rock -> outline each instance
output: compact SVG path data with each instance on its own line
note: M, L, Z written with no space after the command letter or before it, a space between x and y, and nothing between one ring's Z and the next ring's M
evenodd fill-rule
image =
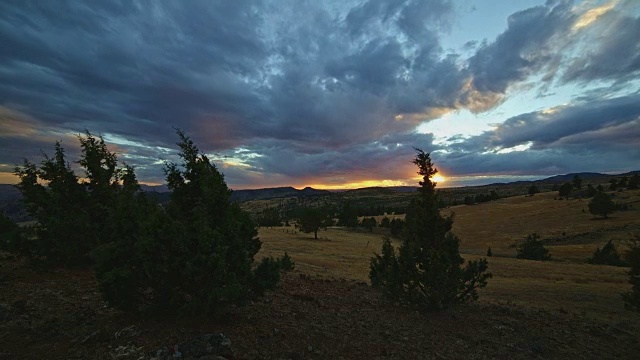
M217 356L224 358L233 358L233 352L230 339L221 333L214 334L208 334L200 336L183 343L178 344L176 348L182 355L186 359L199 359L203 357L208 356L213 359Z
M145 358L145 354L142 347L138 347L132 344L124 346L119 346L115 349L110 352L111 358L115 360L136 360Z
M135 325L131 325L129 326L124 328L118 331L114 334L116 341L117 339L135 337L140 335L142 330L138 329Z

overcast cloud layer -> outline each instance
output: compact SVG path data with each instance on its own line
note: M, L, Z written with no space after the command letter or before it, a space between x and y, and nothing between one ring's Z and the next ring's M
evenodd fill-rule
M26 157L36 161L41 150L50 151L55 140L62 140L71 158L78 152L73 135L87 129L103 135L124 161L135 166L142 181L162 183L162 162L176 159L174 126L183 129L218 163L232 188L246 188L291 185L340 186L347 184L412 184L415 171L410 162L414 146L432 152L436 163L446 176L488 181L481 176L543 176L576 171L620 172L640 169L640 7L636 1L550 1L515 12L506 19L479 19L473 24L460 24L461 13L475 10L468 2L439 0L302 1L110 1L98 2L17 0L0 2L0 173L7 182L12 166ZM505 110L500 120L480 134L469 134L464 127L487 111L500 111L512 97L532 93L541 103L535 110ZM464 35L467 42L462 48L444 41L461 30L483 25L483 21L503 21L503 31L488 39L476 39L472 30ZM460 135L437 141L438 134L416 132L417 126L454 113L451 125Z

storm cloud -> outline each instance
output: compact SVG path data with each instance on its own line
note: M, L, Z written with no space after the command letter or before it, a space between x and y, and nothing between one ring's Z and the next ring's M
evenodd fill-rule
M142 181L162 182L162 162L175 159L175 127L183 129L220 165L232 187L320 184L335 185L376 180L408 182L415 176L410 161L414 146L433 152L449 175L512 173L533 175L574 170L572 156L581 159L597 149L618 159L575 170L628 171L640 156L637 151L638 97L631 89L638 84L640 13L633 1L614 2L595 13L583 3L551 1L510 14L504 30L491 39L465 39L471 55L456 52L444 40L461 25L457 20L464 3L445 0L322 1L118 1L97 3L5 1L0 4L0 171L52 148L53 142L60 139L71 155L77 155L74 135L87 129L103 135L123 160L135 166ZM568 101L533 112L511 114L480 136L462 136L449 143L435 141L436 134L417 134L417 126L445 115L468 111L476 115L497 108L514 93L528 87L543 89L598 81L602 96L595 101L580 101L581 91ZM607 86L616 86L616 94L606 95ZM525 144L526 151L504 151Z

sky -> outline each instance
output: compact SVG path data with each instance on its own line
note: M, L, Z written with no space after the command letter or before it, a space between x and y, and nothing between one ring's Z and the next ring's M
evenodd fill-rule
M416 185L418 175L412 161L416 147L429 152L440 173L440 186L457 186L537 179L559 174L587 171L613 173L640 170L640 1L387 0L143 1L41 1L9 0L0 2L0 183L15 183L14 166L26 159L40 161L42 152L52 154L54 141L61 141L72 167L79 154L77 135L86 129L102 136L121 161L134 166L139 179L148 184L164 183L164 162L178 162L175 128L183 129L224 174L231 189L285 186L337 189L377 186Z

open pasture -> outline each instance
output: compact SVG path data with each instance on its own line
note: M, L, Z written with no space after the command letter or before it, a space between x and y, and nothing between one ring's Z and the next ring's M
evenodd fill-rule
M530 197L513 197L478 205L453 207L443 211L456 212L453 231L461 238L461 251L464 257L470 259L484 255L488 246L492 247L494 256L488 259L493 278L481 293L481 301L508 302L551 310L584 313L600 318L619 319L636 315L624 310L620 294L631 287L627 282L626 268L586 264L586 260L596 248L612 238L617 245L622 246L631 233L640 233L640 191L617 194L617 200L633 204L632 210L617 212L606 220L595 219L586 209L588 200L554 200L555 193L545 193ZM368 282L369 261L374 252L380 252L383 236L375 233L355 232L336 227L320 231L315 241L312 234L304 234L291 227L260 228L263 249L258 257L265 255L279 256L286 250L296 263L297 271L321 277L355 279ZM535 230L549 241L548 245L553 261L543 262L516 259L513 244Z

